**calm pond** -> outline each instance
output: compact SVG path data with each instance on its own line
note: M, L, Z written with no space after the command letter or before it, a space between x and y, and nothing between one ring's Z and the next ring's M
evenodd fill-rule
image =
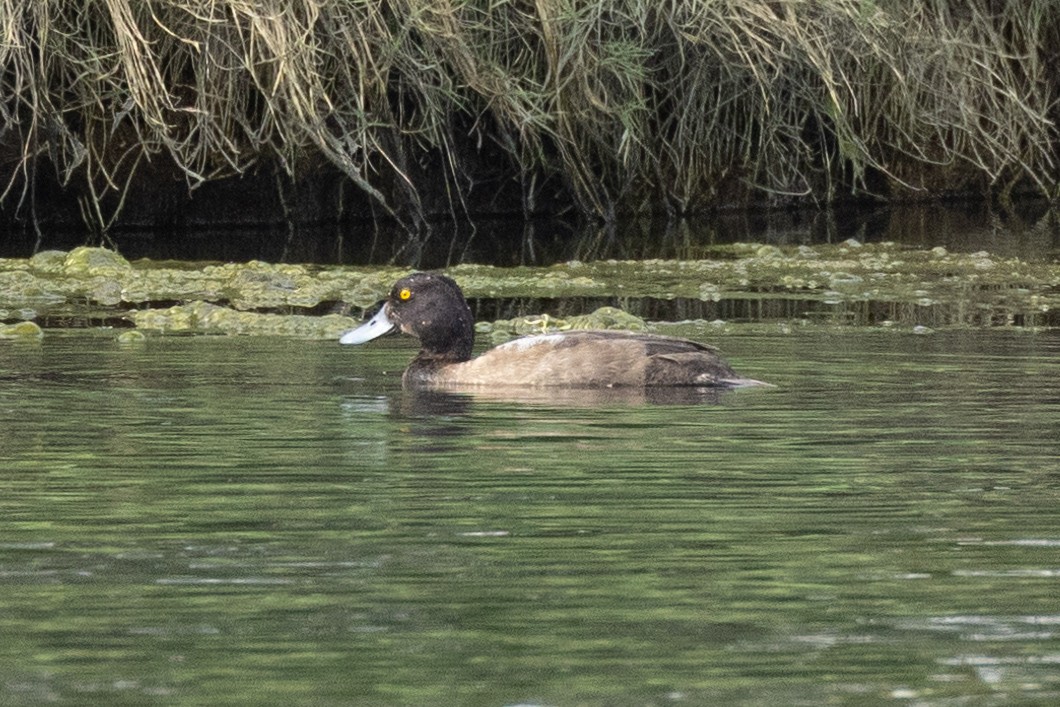
M665 331L719 344L740 373L777 384L699 399L513 399L403 393L397 376L414 350L411 340L390 339L352 350L334 342L261 337L157 336L125 346L108 330L51 331L40 341L0 341L0 704L348 704L587 705L899 703L980 704L1060 700L1060 331L999 328L925 334L868 327L817 327L771 334L690 324Z

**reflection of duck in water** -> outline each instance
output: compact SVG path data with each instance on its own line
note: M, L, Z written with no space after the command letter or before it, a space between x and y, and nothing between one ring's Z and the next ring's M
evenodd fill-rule
M524 337L502 344L472 359L474 330L472 314L460 288L452 279L439 274L415 273L396 282L380 311L372 319L340 337L341 344L361 344L396 330L415 336L423 344L420 352L407 368L402 379L407 386L523 386L576 388L727 387L766 385L759 381L739 377L711 346L679 338L629 332L605 331L575 331Z

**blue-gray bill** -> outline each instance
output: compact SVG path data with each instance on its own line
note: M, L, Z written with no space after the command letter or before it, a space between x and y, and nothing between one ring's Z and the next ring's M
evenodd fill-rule
M388 319L386 305L378 313L369 320L358 327L343 334L339 340L340 344L354 345L362 344L394 331L397 325Z

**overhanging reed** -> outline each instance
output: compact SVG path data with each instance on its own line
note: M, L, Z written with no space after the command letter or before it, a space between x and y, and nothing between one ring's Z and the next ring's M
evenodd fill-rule
M747 201L782 203L800 199L826 203L851 193L927 197L972 189L1006 195L1025 184L1054 197L1057 183L1057 93L1060 70L1060 6L1050 0L1016 2L879 0L389 0L0 0L0 173L4 208L25 207L39 168L53 170L80 195L85 219L104 229L120 213L129 185L151 168L174 168L190 187L273 163L295 178L324 159L336 167L383 212L417 230L429 216L428 195L459 213L486 173L519 182L524 210L536 211L545 185L556 185L583 214L609 221L621 213L666 210L676 214Z

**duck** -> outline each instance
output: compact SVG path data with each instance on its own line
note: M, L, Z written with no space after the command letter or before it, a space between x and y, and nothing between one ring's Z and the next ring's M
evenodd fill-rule
M686 339L645 333L608 330L575 330L521 337L501 344L473 358L474 316L457 282L444 274L418 271L396 281L377 313L357 327L340 335L339 344L360 345L396 331L418 338L422 348L405 370L402 379L405 388L504 386L583 388L642 388L686 386L705 388L727 388L769 385L760 381L739 376L713 346Z

